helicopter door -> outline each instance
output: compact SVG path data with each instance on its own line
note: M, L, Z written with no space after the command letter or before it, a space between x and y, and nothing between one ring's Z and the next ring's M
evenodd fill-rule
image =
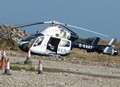
M57 52L58 47L60 40L61 39L57 38L51 37L48 42L47 47L48 50L58 53Z
M66 54L70 53L71 47L71 41L69 40L63 39L62 38L58 47L57 54L65 55Z

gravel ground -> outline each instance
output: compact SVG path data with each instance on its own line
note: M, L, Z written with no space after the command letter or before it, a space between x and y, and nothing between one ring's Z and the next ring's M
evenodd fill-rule
M43 61L43 65L44 67L52 70L56 69L56 72L51 72L53 71L47 72L49 71L44 71L43 74L38 75L37 72L33 71L33 72L23 70L19 71L15 71L11 70L12 75L9 76L1 74L4 72L0 71L0 87L120 87L120 70L119 68L115 68L109 67L88 65L76 64L66 62L62 61L44 60ZM10 59L12 63L17 62L23 62L24 58L22 57L10 57ZM37 67L38 59L33 59L33 66L34 64L36 68Z
M12 71L12 75L11 76L1 75L0 76L0 87L120 87L120 80L116 79L113 79L103 78L98 77L94 78L96 77L86 76L79 75L64 73L51 73L45 72L41 75L39 75L34 72L18 71Z

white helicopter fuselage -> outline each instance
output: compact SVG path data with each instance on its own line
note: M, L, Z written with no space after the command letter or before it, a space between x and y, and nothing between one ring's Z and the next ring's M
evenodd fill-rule
M44 36L40 36L37 38L36 39L32 45L30 49L32 53L42 54L44 55L55 54L62 55L69 54L71 49L71 41L67 39L71 38L70 37L70 33L68 31L64 30L59 26L53 26L49 27L45 29L41 32L43 35Z
M64 55L69 54L71 50L71 41L63 38L59 38L48 36L41 36L37 38L36 39L30 48L30 51L33 53L45 55L53 54Z

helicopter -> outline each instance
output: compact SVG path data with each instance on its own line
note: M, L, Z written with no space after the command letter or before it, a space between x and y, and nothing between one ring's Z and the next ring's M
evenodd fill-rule
M100 37L98 37L83 39L79 38L79 35L77 33L70 29L71 28L78 29L93 33L97 34L104 37L108 37L109 36L98 32L97 32L87 29L81 27L75 26L68 24L63 23L56 21L47 21L43 22L39 22L25 25L22 25L14 28L21 28L28 27L36 25L44 24L48 24L51 26L49 26L45 29L42 31L24 38L19 41L19 46L22 50L26 51L30 50L31 52L35 54L46 55L54 54L61 55L65 55L70 54L71 50L74 48L78 48L87 50L87 52L96 52L106 54L113 55L117 55L118 53L118 51L113 44L116 42L116 39L112 38L108 44L109 45L98 45L99 40L100 42Z

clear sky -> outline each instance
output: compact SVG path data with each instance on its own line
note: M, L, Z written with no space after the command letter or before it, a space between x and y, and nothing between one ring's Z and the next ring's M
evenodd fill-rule
M99 32L106 34L112 37L116 37L120 39L120 0L0 0L0 24L27 24L36 22L40 21L49 20L55 20L70 24L79 26L93 30ZM88 33L83 31L79 31L79 34L82 36L96 36L98 35ZM77 31L78 33L78 30L74 30Z

